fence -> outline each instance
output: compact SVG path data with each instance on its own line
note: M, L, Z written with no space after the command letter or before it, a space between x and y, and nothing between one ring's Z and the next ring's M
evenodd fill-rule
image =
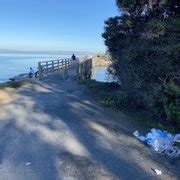
M62 70L67 68L75 64L76 62L77 64L77 60L73 60L70 58L66 59L60 59L56 60L44 61L38 63L38 69L40 78L43 74L47 74L53 72Z

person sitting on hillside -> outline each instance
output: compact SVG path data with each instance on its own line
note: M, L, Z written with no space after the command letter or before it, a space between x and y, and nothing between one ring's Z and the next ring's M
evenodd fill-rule
M76 57L73 53L72 58L72 60L76 60Z
M35 74L34 70L32 70L34 69L30 67L29 78L33 78Z

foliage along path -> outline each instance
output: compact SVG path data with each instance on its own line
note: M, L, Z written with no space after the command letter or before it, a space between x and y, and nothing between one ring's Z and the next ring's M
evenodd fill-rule
M54 74L50 76L43 82L39 82L32 84L28 84L18 89L7 88L0 91L0 179L5 180L29 180L52 179L91 179L139 179L143 178L154 179L158 178L167 179L178 179L180 171L178 168L178 162L172 163L165 158L154 153L147 147L135 139L132 134L135 129L143 129L128 119L124 114L115 112L108 108L102 107L93 101L90 94L86 88L77 84L74 80L62 81L59 76ZM155 175L151 168L156 168L162 170L162 176Z

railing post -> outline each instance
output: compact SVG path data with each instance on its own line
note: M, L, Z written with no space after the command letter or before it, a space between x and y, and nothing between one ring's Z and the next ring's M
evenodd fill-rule
M68 67L68 59L66 59L66 67Z
M58 70L58 72L60 68L59 65L59 60L57 60Z
M43 70L40 62L38 62L38 73L40 79L43 75Z
M52 72L54 72L54 61L52 61Z
M67 59L65 59L65 69L67 66Z
M48 73L48 60L46 63L46 73Z
M62 60L59 60L60 65L60 69L62 69Z

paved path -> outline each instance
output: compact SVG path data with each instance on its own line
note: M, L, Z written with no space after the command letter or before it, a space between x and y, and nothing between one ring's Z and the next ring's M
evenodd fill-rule
M137 129L142 129L136 124L127 118L124 114L115 112L99 105L94 102L85 87L79 85L73 81L62 81L57 74L49 77L46 81L40 83L27 85L19 89L6 89L0 92L0 180L49 180L64 179L91 180L95 179L99 180L114 179L178 179L178 172L178 162L170 162L165 158L154 153L148 148L133 137L132 132ZM161 170L163 174L160 176L155 175L151 168L156 168Z

